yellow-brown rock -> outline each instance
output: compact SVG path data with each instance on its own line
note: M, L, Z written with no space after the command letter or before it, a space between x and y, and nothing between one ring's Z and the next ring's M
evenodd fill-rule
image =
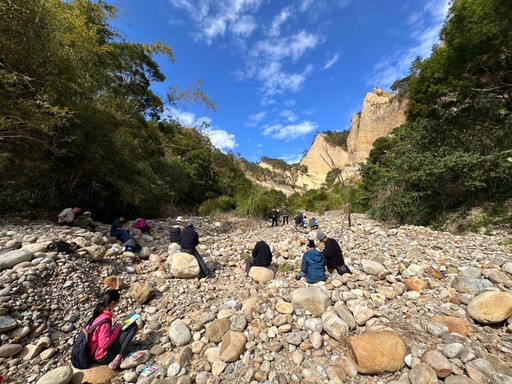
M421 291L425 288L426 284L424 280L416 278L411 278L409 279L405 279L403 282L409 291Z

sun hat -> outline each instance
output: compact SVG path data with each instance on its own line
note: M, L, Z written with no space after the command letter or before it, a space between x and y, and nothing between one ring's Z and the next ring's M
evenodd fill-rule
M85 210L84 215L89 215L90 216L91 215L91 211L86 211Z

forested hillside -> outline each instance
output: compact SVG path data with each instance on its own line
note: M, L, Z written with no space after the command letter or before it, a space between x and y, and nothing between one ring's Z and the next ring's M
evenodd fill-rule
M376 140L368 162L362 169L364 188L370 211L377 219L426 224L440 219L448 212L491 201L498 207L512 196L512 27L512 2L504 0L456 0L451 7L449 15L441 32L441 43L427 60L418 59L412 64L409 76L395 83L394 89L409 99L406 123L393 131L393 136Z
M165 105L181 105L187 103L201 103L207 108L216 108L196 83L183 90L171 86L164 101L150 90L150 82L161 82L166 78L152 57L157 54L165 55L174 62L173 50L164 43L142 44L125 41L111 26L119 11L107 3L85 0L36 2L21 0L8 0L0 3L0 213L55 209L75 204L92 209L97 218L112 216L122 211L126 214L156 214L173 205L196 207L205 200L222 195L233 195L248 187L249 183L232 157L213 147L208 138L196 130L182 127L176 122L157 122Z

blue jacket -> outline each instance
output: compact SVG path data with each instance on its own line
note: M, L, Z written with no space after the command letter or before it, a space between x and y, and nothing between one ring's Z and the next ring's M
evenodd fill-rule
M111 236L113 236L112 234L116 232L117 230L117 228L119 228L123 227L123 223L121 222L119 218L116 218L113 223L111 227L110 232Z
M322 281L326 281L325 270L325 259L322 253L315 249L311 249L304 253L302 261L301 270L306 276L309 280Z

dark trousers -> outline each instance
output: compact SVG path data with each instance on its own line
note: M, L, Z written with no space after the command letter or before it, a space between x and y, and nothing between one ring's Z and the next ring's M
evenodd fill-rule
M125 355L128 346L135 335L137 331L138 327L136 323L132 323L126 330L120 331L114 343L109 346L107 350L107 354L102 358L93 362L100 364L109 364L118 354Z
M116 231L110 232L110 236L112 237L123 238L123 243L125 243L129 238L129 231L127 230L120 230Z
M142 233L150 233L150 228L152 227L148 226L144 226L146 227L138 228L140 229Z
M67 223L69 222L63 221L61 222L59 222L59 226L68 226L72 227L73 226L73 222Z
M193 255L196 259L199 265L201 272L204 276L208 276L210 273L203 259L199 253L196 248L192 249L187 249L181 248L180 252L184 252Z
M282 219L282 224L285 225L285 221L287 226L289 217L290 216L286 215L282 217L283 221Z
M274 218L273 216L272 221L272 227L273 227L275 223L275 226L278 226L278 218L276 217Z

